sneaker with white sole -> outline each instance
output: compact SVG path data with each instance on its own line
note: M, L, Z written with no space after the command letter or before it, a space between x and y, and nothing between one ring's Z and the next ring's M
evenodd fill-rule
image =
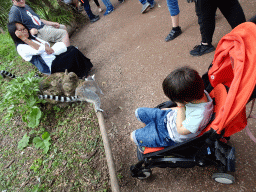
M149 4L151 3L146 2L142 7L141 13L143 14L144 13L149 9L151 5Z

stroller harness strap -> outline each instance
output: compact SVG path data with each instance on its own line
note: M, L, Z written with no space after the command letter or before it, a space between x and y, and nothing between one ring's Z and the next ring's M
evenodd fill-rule
M255 75L256 71L255 62L256 64L256 25L251 22L246 22L239 25L221 39L216 49L212 66L209 70L208 75L210 82L213 87L221 83L229 87L229 91L225 103L222 107L219 114L212 123L211 126L219 135L225 127L224 137L228 137L244 129L247 124L247 121L245 113L245 107L255 87L256 81ZM234 121L238 121L238 125L234 125ZM236 119L240 115L239 121Z

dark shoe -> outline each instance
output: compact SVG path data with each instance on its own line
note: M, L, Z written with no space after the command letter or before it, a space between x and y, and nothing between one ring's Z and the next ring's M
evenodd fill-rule
M149 9L151 5L149 4L151 3L146 2L142 7L141 13L143 14L144 13Z
M122 3L126 0L118 0L120 4L121 3Z
M104 12L104 16L108 15L109 14L114 11L114 10L113 6L112 8L107 8L105 14Z
M211 45L203 45L201 42L201 44L194 47L193 50L190 51L190 54L194 56L200 56L207 53L213 52L215 49L215 47L210 44Z
M176 31L172 29L171 31L165 39L166 43L167 42L174 39L179 36L182 32L180 26L178 31Z
M95 15L91 20L90 18L90 22L93 23L99 20L100 19L99 15Z
M150 5L150 9L153 9L156 3L155 2L154 0L153 4Z

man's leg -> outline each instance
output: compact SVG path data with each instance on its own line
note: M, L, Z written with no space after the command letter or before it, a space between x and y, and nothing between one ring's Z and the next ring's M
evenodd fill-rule
M62 41L66 46L66 47L70 46L69 33L68 35L67 29L65 25L60 24L60 28L58 29L62 29L66 31L66 35L63 37Z
M65 25L60 25L60 28L58 29L51 26L49 26L45 25L42 29L38 30L38 32L37 37L42 39L48 42L53 42L51 43L59 42L63 42L67 47L70 46L69 36L66 28Z
M70 46L70 42L68 33L66 33L66 34L62 40L62 41L66 46L66 47Z
M94 15L91 10L90 5L88 0L83 0L83 3L84 9L86 12L89 18L92 23L97 21L101 18L97 15Z

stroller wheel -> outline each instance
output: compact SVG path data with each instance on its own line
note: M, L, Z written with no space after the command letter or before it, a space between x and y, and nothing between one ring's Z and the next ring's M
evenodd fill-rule
M235 178L231 175L226 173L214 173L212 176L213 179L217 182L225 184L233 184L235 182Z
M144 179L145 179L151 176L152 172L150 169L144 169L141 171L144 176L141 175L137 178L141 180Z

